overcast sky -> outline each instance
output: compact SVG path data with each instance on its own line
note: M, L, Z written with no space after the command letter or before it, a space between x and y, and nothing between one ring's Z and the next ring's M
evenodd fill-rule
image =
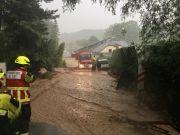
M60 33L71 32L80 31L78 30L87 29L104 29L108 27L110 25L115 23L119 23L124 21L123 19L121 19L119 9L117 9L117 15L112 15L112 13L108 11L102 6L101 7L99 3L93 4L92 4L91 0L82 0L82 2L78 5L77 5L75 10L72 12L68 12L68 11L64 13L62 11L62 4L61 0L54 0L54 2L46 4L44 3L43 2L42 7L50 9L58 9L58 13L60 14L60 18L57 19L58 24L60 31ZM130 17L127 19L125 21L130 20L135 20L139 21L139 16L134 16L136 17Z

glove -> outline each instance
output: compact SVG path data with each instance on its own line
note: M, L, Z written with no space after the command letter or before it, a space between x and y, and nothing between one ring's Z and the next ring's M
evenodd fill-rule
M25 81L29 83L33 81L34 79L34 75L30 74L32 73L27 73L25 76Z

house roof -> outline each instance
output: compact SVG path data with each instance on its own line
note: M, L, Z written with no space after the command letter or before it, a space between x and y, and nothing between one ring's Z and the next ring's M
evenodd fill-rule
M110 45L112 46L116 46L119 47L119 46L123 47L127 47L128 45L126 41L115 41L117 40L114 41L112 37L98 42L97 42L86 47L81 48L73 52L76 53L83 50L88 50L96 53L101 51L105 48Z

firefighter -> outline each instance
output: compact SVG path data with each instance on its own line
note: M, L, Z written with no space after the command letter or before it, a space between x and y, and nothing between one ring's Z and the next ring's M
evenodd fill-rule
M96 70L96 57L94 55L92 58L92 70Z
M28 69L30 65L30 61L28 57L24 56L18 56L15 61L15 63L16 69L14 70L7 71L6 80L6 85L8 89L12 96L18 100L22 105L21 110L21 114L19 122L19 129L20 135L29 135L29 126L31 114L30 97L30 83L33 82L34 78L34 77L30 72L29 74Z
M95 62L96 62L96 59L95 54L92 58L92 61Z
M1 67L0 70L0 88L4 86L5 86L5 74L2 69Z
M0 69L0 79L4 77L4 73L1 67Z
M16 127L18 119L21 113L21 104L15 99L3 88L1 89L0 90L0 134L5 135L15 135L16 131Z

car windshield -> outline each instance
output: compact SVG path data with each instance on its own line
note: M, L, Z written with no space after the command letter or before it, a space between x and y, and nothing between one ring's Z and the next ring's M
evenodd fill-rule
M108 60L106 59L99 59L98 62L102 64L108 64Z
M91 54L81 54L80 57L81 60L88 59L92 58L91 57Z

